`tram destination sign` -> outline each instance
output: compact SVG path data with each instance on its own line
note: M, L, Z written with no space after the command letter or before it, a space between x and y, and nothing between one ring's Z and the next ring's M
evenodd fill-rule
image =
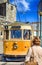
M20 26L12 26L12 29L20 29L22 27Z

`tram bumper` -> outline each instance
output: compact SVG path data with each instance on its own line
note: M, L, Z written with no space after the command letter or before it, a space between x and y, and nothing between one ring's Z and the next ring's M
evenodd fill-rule
M15 62L20 61L18 62L22 61L20 62L25 61L25 55L18 56L17 54L17 56L9 55L5 55L3 57L5 62L6 61L10 61L8 62L15 61L13 62L17 61Z

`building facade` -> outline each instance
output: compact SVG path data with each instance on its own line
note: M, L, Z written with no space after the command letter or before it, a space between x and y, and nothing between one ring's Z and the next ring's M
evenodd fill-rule
M6 24L14 23L16 20L16 7L9 3L8 0L0 0L0 49L0 54L3 54L3 41L4 37L3 39L4 32L3 25L1 25L1 24L5 24L8 23Z
M39 36L40 38L40 22L32 22L31 24L33 28L34 32L34 36Z
M9 0L0 0L0 3L5 3Z
M16 7L9 3L8 2L7 0L0 0L0 22L11 22L12 23L16 21Z

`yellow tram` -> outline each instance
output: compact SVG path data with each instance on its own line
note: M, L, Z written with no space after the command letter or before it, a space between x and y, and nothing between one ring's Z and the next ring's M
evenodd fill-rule
M15 23L8 25L4 26L4 45L3 46L4 50L3 55L4 53L4 59L7 61L21 61L22 60L23 61L27 53L29 48L31 45L31 41L33 37L33 31L31 25L24 23L15 22ZM29 33L28 34L28 35L25 34Z

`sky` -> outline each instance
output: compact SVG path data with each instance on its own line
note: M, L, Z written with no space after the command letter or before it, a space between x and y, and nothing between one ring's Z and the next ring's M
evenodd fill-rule
M16 5L16 11L17 9L16 16L16 20L22 22L37 22L38 20L38 4L40 0L10 0L10 3Z

